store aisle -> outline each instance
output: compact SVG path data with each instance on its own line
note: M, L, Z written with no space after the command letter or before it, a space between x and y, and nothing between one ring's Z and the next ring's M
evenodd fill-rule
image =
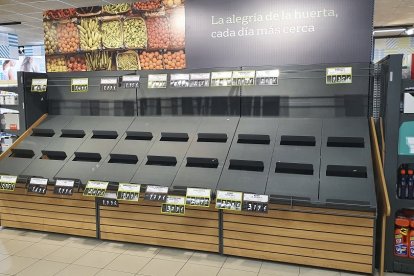
M340 272L288 265L240 258L221 256L217 254L212 254L151 246L124 243L101 241L92 239L30 231L25 231L14 229L0 229L0 275L45 276L51 275L68 276L87 276L91 275L104 276L128 276L137 275L160 276L251 276L264 276L268 275L279 276L301 275L306 276L341 276L360 275ZM388 273L387 275L397 276L402 274Z

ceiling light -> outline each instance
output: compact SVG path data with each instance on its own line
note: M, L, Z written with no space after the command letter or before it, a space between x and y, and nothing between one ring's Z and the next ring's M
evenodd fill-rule
M414 28L410 28L405 31L406 35L413 35L414 33Z

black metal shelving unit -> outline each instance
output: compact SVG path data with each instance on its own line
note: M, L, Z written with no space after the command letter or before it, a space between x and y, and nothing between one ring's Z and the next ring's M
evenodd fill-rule
M414 114L405 114L400 112L400 105L403 93L406 93L405 89L409 87L414 87L414 80L402 80L402 61L403 55L391 55L378 62L374 78L374 90L373 98L378 100L374 112L376 119L377 131L384 140L384 144L380 143L382 148L381 150L387 187L390 196L391 214L387 220L385 250L385 267L386 271L395 272L414 273L414 259L399 257L394 255L394 233L395 227L394 223L398 211L405 209L414 209L414 200L404 199L399 199L397 196L396 185L398 181L398 173L399 169L402 164L414 164L414 155L399 155L398 147L399 143L399 132L401 125L405 122L414 121Z

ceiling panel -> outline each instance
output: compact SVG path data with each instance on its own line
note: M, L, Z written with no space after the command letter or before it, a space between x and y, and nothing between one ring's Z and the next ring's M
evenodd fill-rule
M19 36L19 42L23 44L36 42L36 44L43 44L43 34L41 22L43 10L96 5L102 5L112 3L134 2L135 1L117 0L93 0L89 1L83 0L50 0L46 1L34 0L0 0L0 22L4 22L18 20L22 21L22 25L10 28L7 30L16 32ZM374 22L374 26L384 26L399 25L414 24L414 0L376 0Z

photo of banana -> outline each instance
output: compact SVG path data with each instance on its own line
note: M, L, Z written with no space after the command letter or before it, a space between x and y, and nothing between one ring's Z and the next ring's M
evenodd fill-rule
M89 71L112 70L112 54L108 52L104 51L100 52L98 52L86 53L86 63Z
M102 39L101 33L99 30L99 23L97 18L93 18L89 19L83 19L81 20L79 25L78 26L80 34L80 46L82 50L86 51L97 50L100 48L101 44L101 37Z

